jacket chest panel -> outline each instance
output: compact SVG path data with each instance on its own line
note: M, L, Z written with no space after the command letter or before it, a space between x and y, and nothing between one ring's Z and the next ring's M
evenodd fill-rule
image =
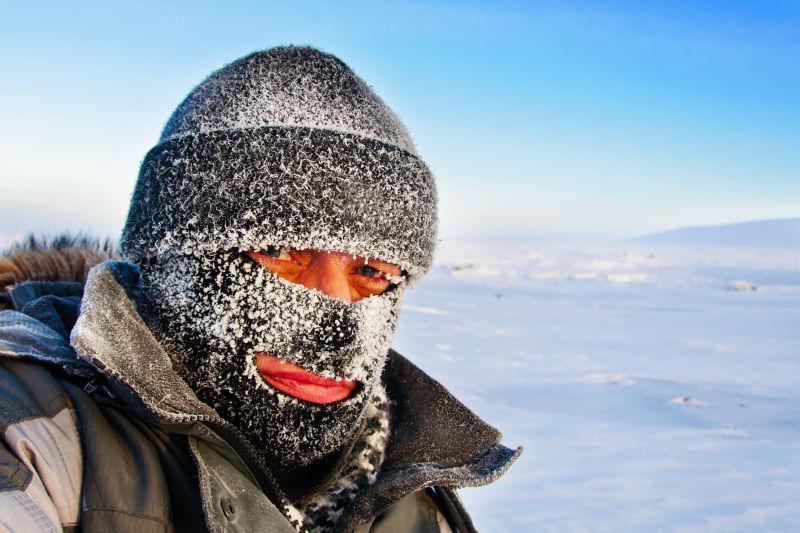
M295 533L294 529L278 509L251 480L210 445L196 438L189 438L189 444L196 461L206 522L211 531L240 532L265 531L279 533Z

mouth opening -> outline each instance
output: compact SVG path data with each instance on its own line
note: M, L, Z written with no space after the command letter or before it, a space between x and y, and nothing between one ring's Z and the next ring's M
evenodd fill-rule
M287 395L306 402L322 405L326 405L346 400L356 394L361 386L358 382L349 380L325 378L312 373L293 363L289 362L274 355L265 353L254 353L256 367L263 380L270 386Z

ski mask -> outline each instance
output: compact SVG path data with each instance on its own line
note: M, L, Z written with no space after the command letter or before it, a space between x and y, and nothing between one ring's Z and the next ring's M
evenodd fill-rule
M282 47L252 54L217 71L193 90L171 116L160 140L143 161L120 246L127 257L141 266L145 293L153 311L153 327L172 357L174 368L206 403L239 429L268 457L285 465L304 465L344 447L358 431L371 398L380 392L380 377L397 319L403 286L418 281L431 266L436 239L436 191L432 175L417 153L406 130L389 108L339 59L310 48ZM341 252L397 264L405 274L404 282L383 294L352 303L342 302L279 278L244 255L247 250L265 250L275 246ZM265 382L255 368L254 353L274 354L322 377L354 380L358 385L349 398L329 405L306 403L278 391Z
M188 382L201 400L214 407L221 416L236 425L273 464L302 465L342 448L356 429L379 381L399 311L401 287L395 286L385 293L350 303L331 298L319 292L285 281L239 252L224 252L207 256L180 256L161 259L141 266L150 302L156 305L161 324L157 328L159 335L171 349L176 371ZM308 403L280 392L265 382L257 370L254 356L257 352L274 354L319 376L356 381L357 387L347 399L326 405Z

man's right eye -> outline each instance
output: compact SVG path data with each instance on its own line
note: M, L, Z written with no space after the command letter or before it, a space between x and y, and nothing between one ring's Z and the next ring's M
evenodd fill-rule
M310 260L305 252L285 247L273 246L269 246L257 251L252 250L245 253L252 260L271 272L288 281L293 282L298 275L307 267Z

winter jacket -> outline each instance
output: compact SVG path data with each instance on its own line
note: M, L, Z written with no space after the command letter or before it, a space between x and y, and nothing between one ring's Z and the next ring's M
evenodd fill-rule
M3 296L7 309L0 312L0 422L4 446L0 447L0 525L11 531L174 531L294 531L275 503L282 498L267 468L239 431L216 415L172 370L168 357L137 312L138 269L130 263L107 261L91 270L87 283L29 281L11 286ZM499 445L500 433L480 420L437 383L396 352L391 352L383 377L391 405L391 436L378 480L355 499L340 520L342 529L361 532L438 531L443 516L454 531L474 530L453 489L489 483L502 474L521 452Z

